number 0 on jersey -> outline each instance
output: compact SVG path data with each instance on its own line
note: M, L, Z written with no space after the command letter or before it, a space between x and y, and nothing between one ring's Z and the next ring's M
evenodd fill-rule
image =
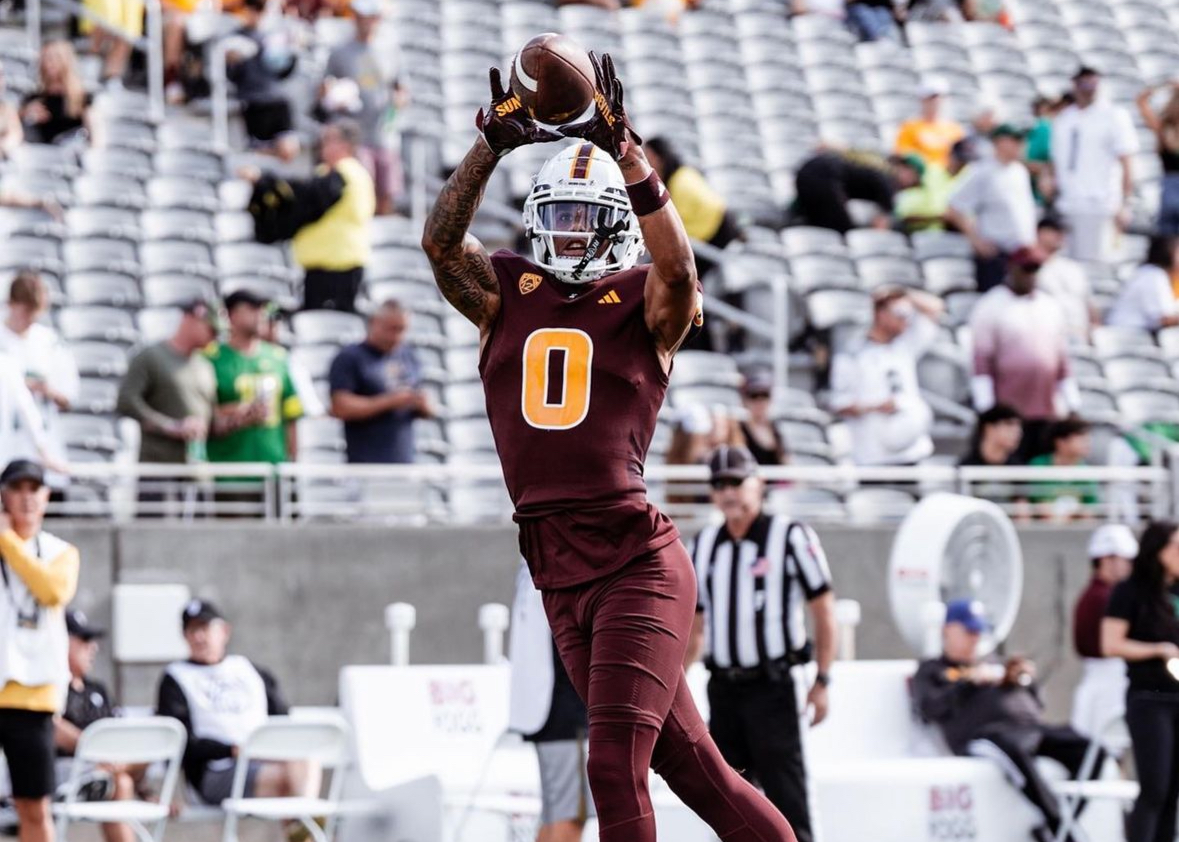
M564 430L576 427L585 419L589 408L593 346L592 341L586 333L578 329L546 328L533 331L525 341L523 352L522 414L529 425L540 429Z

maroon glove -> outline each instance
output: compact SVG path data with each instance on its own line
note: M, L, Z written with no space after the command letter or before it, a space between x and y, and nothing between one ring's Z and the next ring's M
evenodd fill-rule
M624 93L622 84L616 75L613 61L609 54L603 54L601 59L591 50L589 56L594 67L596 83L595 102L596 107L594 116L586 122L559 127L561 133L568 137L579 137L589 141L604 151L617 161L625 155L630 143L642 144L642 139L634 130L624 110Z
M492 98L489 107L478 112L476 119L476 125L490 149L497 157L501 157L517 147L532 143L556 141L563 138L560 134L546 130L536 123L513 92L504 90L499 69L491 67L489 75Z

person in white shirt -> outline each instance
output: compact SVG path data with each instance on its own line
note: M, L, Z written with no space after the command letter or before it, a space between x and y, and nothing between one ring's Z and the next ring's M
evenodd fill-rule
M830 405L833 411L847 421L853 442L853 458L857 465L894 465L915 464L933 453L931 434L932 412L920 393L917 378L917 363L938 337L938 320L944 311L944 304L940 299L918 291L883 287L875 294L873 323L862 346L853 352L836 355L832 365Z
M1107 316L1107 325L1155 331L1161 328L1179 324L1179 305L1173 292L1171 273L1179 270L1176 246L1179 242L1173 237L1153 237L1150 242L1146 260L1122 287Z
M0 350L0 464L6 464L10 461L27 456L23 443L27 435L31 442L33 453L45 460L47 444L43 420L33 395L26 385L21 367L11 355Z
M1070 258L1087 261L1108 261L1112 255L1115 233L1128 223L1128 204L1133 192L1131 158L1138 150L1137 136L1129 113L1124 109L1098 99L1100 74L1092 68L1082 66L1073 78L1075 102L1058 115L1052 127L1051 158L1057 191L1055 207L1066 219L1070 228L1067 249Z
M951 193L945 217L970 240L975 256L977 286L982 293L1002 283L1005 278L1008 256L1021 246L1031 245L1035 238L1036 208L1031 186L1031 176L1023 161L1025 132L1010 124L1003 124L991 131L994 156L970 167Z
M1066 227L1062 220L1055 216L1047 216L1038 223L1036 245L1048 258L1038 273L1037 289L1055 298L1062 308L1070 340L1087 345L1092 325L1100 323L1099 314L1092 301L1090 281L1081 264L1063 254Z
M8 304L0 329L0 351L5 352L15 361L29 390L34 396L42 423L43 441L39 444L30 428L22 428L11 448L13 456L36 457L42 445L46 450L46 455L56 462L65 461L65 448L57 424L59 412L68 410L78 394L79 378L74 358L53 328L39 322L49 305L48 289L38 273L23 269L13 280L9 289ZM64 477L50 473L48 480L51 487L58 488L64 486Z
M1054 421L1080 408L1080 391L1070 372L1067 350L1067 334L1063 312L1058 302L1037 289L1037 276L1047 256L1036 247L1025 247L1012 254L1008 283L991 290L980 298L969 321L973 338L973 373L971 389L975 410L981 413L998 403L1012 406L1024 419L1024 433L1019 453L1021 463L1046 451L1049 429Z

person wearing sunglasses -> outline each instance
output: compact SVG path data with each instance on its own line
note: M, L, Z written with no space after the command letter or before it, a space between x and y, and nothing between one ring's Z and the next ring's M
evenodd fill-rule
M815 839L808 807L806 772L802 754L800 717L806 716L809 727L820 724L828 713L828 674L837 646L835 599L826 557L816 534L808 525L763 511L764 484L756 460L748 448L723 445L713 452L709 461L712 502L724 516L724 523L703 529L691 545L698 586L697 612L686 665L703 655L709 671L710 732L726 761L761 788L792 825L799 842ZM796 682L808 682L805 711L798 710ZM806 638L804 613L809 607L815 632L814 643ZM813 660L818 668L811 681L805 668Z

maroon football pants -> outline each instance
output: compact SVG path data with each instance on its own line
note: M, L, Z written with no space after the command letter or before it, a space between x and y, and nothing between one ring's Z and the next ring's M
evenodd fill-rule
M648 768L653 768L688 807L703 819L724 842L796 842L791 827L766 798L726 764L712 740L690 694L682 668L696 607L696 583L690 559L679 540L653 554L637 559L611 575L579 587L544 592L543 599L556 644L574 687L587 705L589 716L588 777L599 819L600 842L656 842L656 826L648 786Z

